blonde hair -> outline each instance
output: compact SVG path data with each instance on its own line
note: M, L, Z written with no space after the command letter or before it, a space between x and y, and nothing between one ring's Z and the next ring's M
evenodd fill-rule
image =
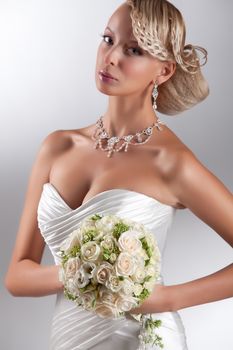
M126 3L131 7L130 16L132 20L133 33L138 42L139 46L161 61L176 61L176 69L172 76L158 87L157 110L161 113L169 115L177 114L189 109L206 98L209 94L209 86L202 73L200 67L204 65L207 61L207 51L202 47L189 44L185 45L186 31L184 20L180 11L172 4L166 0L126 0ZM203 53L204 62L201 65L197 50Z

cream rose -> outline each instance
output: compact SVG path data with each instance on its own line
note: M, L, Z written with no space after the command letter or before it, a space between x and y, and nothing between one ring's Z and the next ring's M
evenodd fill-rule
M121 289L122 285L122 281L120 280L118 276L114 275L110 275L107 281L106 282L106 287L110 289L113 292L117 292Z
M72 278L73 278L77 271L80 267L81 265L81 261L79 257L75 257L73 258L69 258L69 259L65 265L65 274L67 279Z
M103 263L96 267L95 271L95 275L94 276L98 283L103 284L105 284L109 277L113 269L112 265L111 264L107 262L103 262Z
M127 252L124 252L120 253L116 261L115 266L116 274L119 276L128 276L134 274L135 268L134 260L132 256Z
M131 230L130 230L122 233L119 238L118 243L119 247L121 251L126 251L131 254L134 255L135 255L141 250L142 246L141 242L137 237L137 231Z
M122 296L128 295L132 295L132 294L134 290L134 284L130 279L126 278L124 278L124 280L122 282L122 287L119 293Z
M99 289L99 294L102 302L106 304L114 304L116 299L116 294L115 294L108 290L105 286L101 286Z
M118 311L125 312L130 310L138 305L136 298L128 296L127 296L123 298L122 296L118 296L118 298L116 300L115 305Z
M117 317L118 316L118 312L114 304L107 303L107 304L101 302L96 305L95 311L99 317L104 318L108 318L113 319Z
M83 307L88 310L93 310L93 303L95 300L95 293L93 292L87 292L82 295L82 299Z
M137 283L135 283L134 286L134 290L133 291L136 296L139 296L143 290L143 286L141 284Z
M142 283L144 279L146 276L145 272L145 268L143 267L137 267L134 273L131 277L133 281L138 283Z
M101 250L99 246L96 242L90 241L86 243L84 243L81 247L81 253L83 260L88 261L96 261L98 258L100 254Z
M79 290L78 290L76 285L74 279L70 279L66 281L66 285L65 285L67 289L69 292L70 293L74 296L78 296L80 295Z
M119 220L115 217L111 215L105 215L104 217L99 220L97 220L95 226L96 224L97 229L101 231L104 235L109 233L113 231L115 225Z

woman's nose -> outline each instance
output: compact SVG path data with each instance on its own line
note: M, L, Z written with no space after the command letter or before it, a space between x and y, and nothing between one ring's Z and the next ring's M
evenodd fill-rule
M110 48L109 48L105 54L105 64L107 65L111 64L113 65L117 65L119 58L119 49L116 47L112 47Z

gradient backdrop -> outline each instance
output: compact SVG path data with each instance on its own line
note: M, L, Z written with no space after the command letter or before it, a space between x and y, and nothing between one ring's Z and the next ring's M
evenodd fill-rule
M1 280L0 315L1 331L0 348L6 350L40 350L48 349L49 330L55 299L55 295L38 298L13 297L4 289L3 280L11 255L23 206L28 179L35 156L43 139L51 132L58 129L79 128L94 122L105 110L108 97L102 94L96 89L94 76L97 47L101 40L100 36L111 14L123 2L116 0L85 1L77 0L0 0L0 99L1 145L0 149L1 163L0 181L1 205L0 266ZM209 54L209 60L203 71L210 85L210 95L207 100L189 111L174 117L159 115L167 124L197 156L228 188L232 192L233 188L232 135L232 63L233 59L231 22L233 10L233 2L229 0L218 1L214 0L177 0L172 2L183 12L187 27L187 42L206 47ZM232 262L232 249L220 236L187 209L178 210L167 241L163 271L165 284L178 284L198 278L214 272ZM233 298L188 308L179 311L185 325L188 339L189 350L233 350L232 328ZM42 263L47 264L53 263L49 252L46 248Z

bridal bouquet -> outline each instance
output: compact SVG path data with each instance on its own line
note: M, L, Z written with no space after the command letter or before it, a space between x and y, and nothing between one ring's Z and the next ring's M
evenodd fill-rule
M103 318L124 318L125 313L138 306L152 293L155 284L160 274L160 252L153 234L141 223L114 215L103 215L96 214L88 216L81 221L76 228L61 245L60 250L61 262L59 270L59 280L63 283L65 296L87 310L92 311ZM144 349L147 343L163 347L162 338L153 330L161 325L161 320L153 320L150 314L149 318L144 314L135 315L131 314L141 325L139 338L141 345L140 349Z

